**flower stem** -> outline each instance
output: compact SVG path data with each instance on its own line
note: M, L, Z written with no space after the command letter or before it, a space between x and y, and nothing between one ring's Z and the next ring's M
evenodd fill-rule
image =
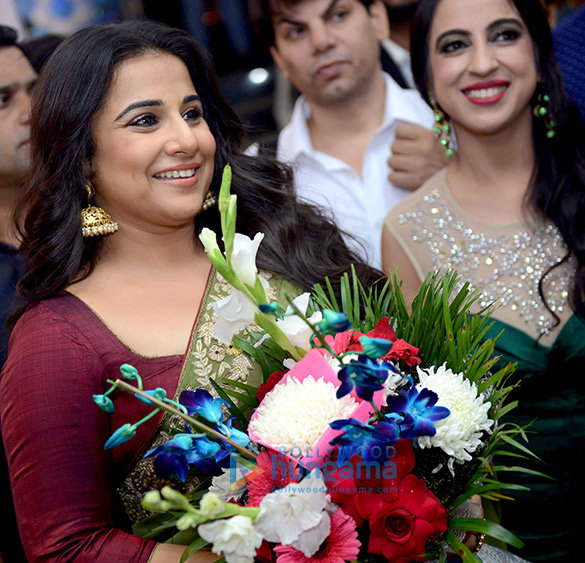
M257 459L257 455L214 429L202 423L183 413L175 407L165 403L153 397L120 379L117 379L115 382L109 381L121 389L132 394L140 395L161 409L176 415L183 419L184 421L207 434L212 436L219 440L226 442L239 451L244 456L254 461Z

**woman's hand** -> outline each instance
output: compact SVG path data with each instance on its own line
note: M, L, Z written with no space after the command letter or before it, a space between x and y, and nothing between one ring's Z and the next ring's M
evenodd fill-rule
M155 548L149 563L178 563L182 555L186 548L186 546L166 544L158 544ZM221 557L204 548L190 556L186 561L186 563L210 563L218 561Z
M468 500L469 506L468 510L470 518L477 518L484 519L484 513L481 498L479 495L474 495ZM483 535L476 532L467 532L464 543L472 552L476 553L483 543Z

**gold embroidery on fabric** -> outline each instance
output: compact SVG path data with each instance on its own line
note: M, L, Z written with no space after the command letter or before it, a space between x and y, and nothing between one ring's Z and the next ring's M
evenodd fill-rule
M225 378L241 382L247 382L256 364L233 343L227 346L216 340L213 336L215 324L219 318L213 309L213 304L231 294L232 288L214 269L210 279L188 349L174 400L178 401L178 397L183 390L194 390L201 387L216 397L218 393L209 382L211 378L218 383ZM144 454L153 448L171 439L174 432L184 432L184 423L181 418L174 415L165 415L161 420L152 440L138 455L139 460L117 490L130 520L136 522L150 515L140 504L142 497L147 491L161 487L169 482L163 483L156 478L152 459L143 459ZM183 492L191 490L201 481L195 477L189 477L185 484L176 479L172 481L172 486ZM278 299L278 290L270 286L266 291L268 299L273 300ZM269 281L273 276L266 272L261 272L262 276ZM246 330L260 330L254 325L249 325Z

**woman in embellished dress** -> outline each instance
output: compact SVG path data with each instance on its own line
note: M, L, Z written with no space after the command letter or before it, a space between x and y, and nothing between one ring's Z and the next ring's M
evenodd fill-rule
M242 126L219 92L208 56L186 33L147 21L84 29L65 41L47 64L34 92L32 119L33 174L26 196L23 248L28 260L20 288L24 301L12 333L9 355L0 383L1 419L20 531L29 561L122 562L178 562L184 548L143 539L131 533L131 523L143 516L139 503L143 493L155 485L151 462L141 457L169 431L167 416L140 425L134 438L112 451L103 451L106 440L121 424L136 422L152 410L127 394L116 395L116 412L110 416L97 408L91 396L104 393L124 362L136 366L147 389L163 387L171 398L181 388L209 387L210 377L258 381L254 363L235 346L226 346L213 339L215 316L211 304L232 291L211 266L197 236L204 226L220 232L219 212L214 204L224 167L229 161L233 172L232 192L238 195L238 231L251 236L260 231L265 234L256 262L270 280L273 297L282 285L307 290L328 275L335 281L355 261L366 285L381 275L362 265L345 246L337 229L310 207L295 201L290 173L271 160L246 156ZM217 558L209 552L199 552L188 561L211 561Z
M585 323L582 316L585 291L585 131L577 113L565 100L546 17L538 0L422 0L412 31L412 66L419 90L435 111L436 131L451 158L449 165L387 215L383 237L383 265L387 274L396 268L411 296L427 272L453 269L483 293L478 308L494 302L494 324L488 336L495 337L504 330L496 344L503 361L518 362L520 405L508 419L522 425L532 423L529 447L546 462L533 465L534 469L551 475L556 481L535 477L522 479L532 489L502 506L503 524L517 532L528 546L519 554L533 561L577 561L578 522L572 519L570 506L581 507L584 499L574 455L585 448L585 389L581 380L585 367Z

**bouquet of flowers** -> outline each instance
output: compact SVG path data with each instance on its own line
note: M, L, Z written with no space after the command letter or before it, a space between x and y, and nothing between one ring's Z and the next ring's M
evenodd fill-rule
M214 304L219 317L215 336L225 343L232 341L262 365L265 382L257 388L238 381L214 386L216 397L202 389L181 391L178 402L169 400L162 389L143 391L139 373L130 365L121 366L123 378L138 381L137 387L119 379L109 392L94 399L106 411L114 410L108 394L115 388L127 389L156 410L169 410L186 421L185 430L148 452L159 476L184 481L190 473L214 477L186 495L169 486L145 495L142 506L159 514L157 531L168 531L171 525L180 532L173 539L187 545L184 558L208 544L229 563L260 561L301 562L390 561L396 563L429 560L445 561L449 553L457 553L465 562L478 560L462 541L469 532L490 536L514 546L523 545L515 536L497 524L477 517L481 507L470 501L478 495L491 502L505 498L505 489L520 488L500 480L502 472L523 468L494 465L493 455L521 457L533 455L518 439L526 440L525 430L499 420L517 404L508 400L513 365L495 369L494 342L484 337L490 325L486 309L476 316L467 313L478 296L454 274L428 276L408 312L396 277L366 291L355 275L341 279L342 302L338 304L329 282L284 304L267 299L267 282L256 269L255 256L263 236L260 232L253 240L235 232L236 196L230 194L230 170L226 168L219 197L224 251L218 245L216 234L204 228L200 238L215 268L233 288L230 296ZM137 424L124 424L104 446L112 448L133 436ZM254 327L242 338L241 331L252 323Z

